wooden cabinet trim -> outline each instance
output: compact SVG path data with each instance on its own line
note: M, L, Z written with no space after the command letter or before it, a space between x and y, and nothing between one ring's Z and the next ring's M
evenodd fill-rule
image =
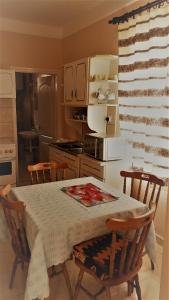
M54 148L50 147L49 152L49 156L51 161L52 160L59 162L66 162L68 164L69 170L68 172L65 172L66 175L69 171L73 171L74 175L72 178L78 178L79 176L79 157L76 157L61 150ZM71 179L69 178L64 178L67 179Z
M86 173L85 170L80 170L80 177L86 177L90 176L94 177L99 180L103 181L103 177L98 176L95 174L91 173L87 171Z
M102 167L96 166L98 167L94 166L91 166L91 164L89 165L88 163L84 162L82 162L82 168L86 169L85 168L85 167L96 171L98 172L102 172Z
M15 71L10 69L0 69L0 98L16 98L16 86L15 75Z

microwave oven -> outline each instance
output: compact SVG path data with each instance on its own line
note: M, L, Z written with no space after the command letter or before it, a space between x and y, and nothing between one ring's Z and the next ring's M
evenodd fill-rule
M91 134L86 134L84 140L84 152L88 155L98 160L105 161L109 161L114 160L121 159L124 157L125 149L125 142L123 138L121 137L109 137L104 135L104 134L93 133Z

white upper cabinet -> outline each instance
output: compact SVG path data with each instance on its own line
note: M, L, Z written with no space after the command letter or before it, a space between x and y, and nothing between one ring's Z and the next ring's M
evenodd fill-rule
M14 70L0 69L0 98L16 98L16 87L15 78L15 74Z
M118 102L118 56L112 55L98 55L93 57L92 58L91 56L90 61L89 82L88 91L89 104L107 104L116 105Z
M66 105L65 114L66 119L69 123L82 132L82 125L80 128L79 123L86 123L91 130L98 132L104 132L111 136L115 136L119 134L119 128L118 123L119 123L118 100L118 56L112 55L97 55L76 61L75 61L64 66L64 104Z
M91 57L82 59L74 62L70 64L65 65L64 70L64 103L80 106L92 104L117 104L118 100L118 56L112 55L98 55Z

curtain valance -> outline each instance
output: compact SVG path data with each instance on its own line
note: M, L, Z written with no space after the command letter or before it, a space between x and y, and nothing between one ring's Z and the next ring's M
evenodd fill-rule
M169 3L169 0L155 0L155 1L147 3L146 5L138 7L137 9L131 11L126 13L123 15L118 17L114 17L113 19L109 21L109 24L118 24L123 23L129 20L129 18L135 18L136 15L141 13L147 10L148 11L150 11L151 8L159 8L164 5L166 4L164 3Z

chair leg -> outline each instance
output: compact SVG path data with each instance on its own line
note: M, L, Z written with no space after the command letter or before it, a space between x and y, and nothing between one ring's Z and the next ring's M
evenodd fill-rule
M66 267L66 265L64 262L63 267L63 271L66 283L69 293L70 299L73 300L72 289L71 287L69 275Z
M135 282L136 292L138 299L138 300L142 300L141 293L141 288L140 287L138 274L137 274L134 280Z
M73 300L77 300L78 295L81 283L82 279L83 279L84 271L81 269L80 269L77 281L75 289L74 298Z
M106 286L106 292L107 300L111 300L111 298L110 287Z
M131 296L133 292L133 280L132 282L130 281L127 282L128 288L128 296Z
M24 270L24 261L21 262L21 268L23 272Z
M151 269L154 270L155 268L154 264L152 260L150 260L151 264Z
M13 263L12 271L10 279L9 288L12 289L13 285L13 283L15 276L18 263L18 260L16 256Z

